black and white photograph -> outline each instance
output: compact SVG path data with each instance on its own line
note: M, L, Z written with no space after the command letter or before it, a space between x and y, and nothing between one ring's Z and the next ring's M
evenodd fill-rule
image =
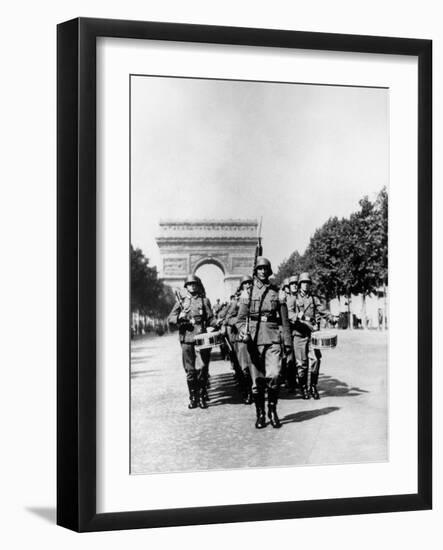
M25 2L4 4L2 35L4 84L1 88L4 153L2 161L2 387L2 549L21 550L41 544L48 550L137 548L192 550L204 545L213 550L275 550L293 546L329 550L374 550L394 543L403 550L434 549L441 538L443 487L438 481L443 445L441 388L443 240L443 161L438 153L443 147L443 32L440 2L396 3L376 0L362 9L350 0L303 2L200 1L107 2L99 0Z
M388 427L389 331L388 226L389 182L389 92L387 88L298 83L175 77L171 75L131 74L130 81L130 366L130 473L134 475L238 469L373 463L389 461Z

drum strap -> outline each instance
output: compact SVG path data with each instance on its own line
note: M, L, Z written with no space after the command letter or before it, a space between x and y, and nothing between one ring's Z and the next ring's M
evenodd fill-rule
M316 307L314 299L314 298L311 294L312 305L314 313L314 317L316 317ZM297 304L297 300L295 300L295 303L296 313L299 313L301 310L298 303ZM303 310L303 316L307 310L310 306L311 304L308 303Z

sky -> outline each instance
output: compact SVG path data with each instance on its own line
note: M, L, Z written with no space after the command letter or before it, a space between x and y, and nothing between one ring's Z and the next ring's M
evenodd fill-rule
M384 185L388 186L389 93L386 89L316 85L139 76L131 77L131 240L133 245L142 249L152 265L160 265L160 255L155 240L160 219L168 218L189 219L264 218L262 231L264 255L270 258L274 269L295 250L304 251L312 234L331 216L347 216L358 209L358 201L366 194L372 199Z

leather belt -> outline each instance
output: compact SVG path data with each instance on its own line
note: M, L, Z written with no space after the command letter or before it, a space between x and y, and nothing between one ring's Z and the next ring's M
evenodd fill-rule
M276 316L273 314L267 315L263 314L261 315L251 315L250 319L253 321L270 322L276 322Z

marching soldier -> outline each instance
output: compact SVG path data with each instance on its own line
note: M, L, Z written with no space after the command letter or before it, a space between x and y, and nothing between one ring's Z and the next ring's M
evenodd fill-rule
M217 298L216 302L213 307L213 309L214 317L217 318L221 310L223 309L224 305L220 302L220 298Z
M207 408L207 395L206 390L211 349L206 349L196 353L194 336L205 332L206 328L213 325L213 314L209 300L204 295L204 290L198 277L191 275L186 280L184 284L187 294L183 297L177 294L177 300L168 318L169 324L178 325L180 343L182 350L182 359L189 391L189 403L188 408L193 409L197 407Z
M282 342L283 349L282 368L282 374L286 384L286 388L288 389L288 393L294 394L296 392L297 380L297 372L295 360L294 352L291 345L291 350L289 354L286 354L284 351L283 340ZM288 297L291 295L289 285L290 278L285 278L282 283L280 290L280 300L286 302Z
M242 292L246 298L253 281L251 276L244 276L241 281L234 301L232 302L225 318L225 325L230 332L232 341L234 342L234 347L239 367L239 380L240 388L243 398L245 404L249 405L253 402L252 393L252 382L250 370L250 358L246 342L239 338L239 334L236 326L236 322L239 309L239 302Z
M217 313L216 315L214 309L214 316L216 317L217 323L219 326L223 326L225 318L228 312L232 302L235 298L236 297L231 295L230 297L230 301L228 302L224 302L221 306Z
M298 279L294 276L290 278L289 283L291 294L287 301L289 320L291 324L294 352L303 399L309 399L311 394L314 399L320 399L317 389L321 357L320 350L311 348L311 333L318 329L321 317L331 318L330 313L317 296L313 295L311 291L311 285L312 281L309 273L305 272L300 275ZM308 389L308 368L310 372L310 386Z
M222 315L220 315L218 321L221 325L220 330L224 336L226 345L226 357L231 363L232 368L234 372L234 378L240 388L241 393L243 390L243 374L238 360L235 342L237 336L235 327L232 322L232 318L235 318L238 310L237 297L236 295L231 295L229 303L224 308Z
M259 429L266 427L265 406L265 393L267 388L268 396L268 416L273 427L280 428L281 424L277 414L277 407L281 370L282 355L281 350L279 325L284 329L282 333L286 352L289 353L291 346L291 337L286 304L279 299L279 289L268 281L272 271L270 261L263 257L258 257L255 267L253 285L250 293L243 292L240 298L239 309L236 324L241 339L247 342L247 349L249 354L252 383L252 393L256 408L257 417L255 427Z
M289 278L285 278L283 281L282 288L284 292L284 297L286 298L290 295L289 284Z

